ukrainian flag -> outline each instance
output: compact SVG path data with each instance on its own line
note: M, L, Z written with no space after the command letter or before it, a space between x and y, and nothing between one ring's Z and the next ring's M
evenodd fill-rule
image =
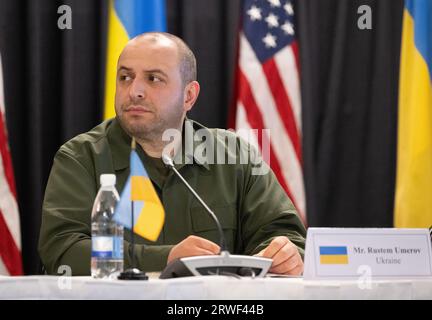
M166 31L166 23L165 0L109 0L108 28L107 59L106 68L105 91L105 98L104 119L108 119L115 116L114 101L115 94L116 74L117 60L123 48L130 39L142 33L152 31Z
M406 0L405 5L403 24L401 58L399 88L399 104L397 168L394 221L395 227L406 227L423 228L432 226L432 0Z
M320 264L348 264L348 260L347 247L345 246L321 246L319 247L320 255Z
M146 171L133 145L130 157L130 175L123 190L118 204L115 210L114 219L126 227L132 230L131 211L133 205L134 220L133 231L146 239L153 241L157 240L164 224L165 216L165 211Z

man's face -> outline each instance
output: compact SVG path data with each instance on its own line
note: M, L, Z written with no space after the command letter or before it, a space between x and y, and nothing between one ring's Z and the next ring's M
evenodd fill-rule
M189 108L184 105L184 88L181 79L178 54L176 45L168 39L160 38L156 41L147 38L129 43L126 47L119 58L117 70L115 105L116 114L123 128L131 135L137 138L146 140L160 138L165 130L171 128L180 129L186 112Z

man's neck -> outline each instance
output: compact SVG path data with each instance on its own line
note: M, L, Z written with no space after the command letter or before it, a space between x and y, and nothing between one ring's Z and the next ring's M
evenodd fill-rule
M168 151L170 157L174 157L177 151L181 146L182 142L181 138L173 143L169 141L163 141L161 135L148 139L138 139L137 137L137 142L142 148L148 156L155 158L161 158L163 153ZM183 124L177 129L181 133L180 138L182 135ZM168 145L170 143L170 150L164 150Z
M148 156L155 158L161 158L162 152L165 146L165 142L160 140L160 141L151 140L153 141L142 140L137 140L137 141Z

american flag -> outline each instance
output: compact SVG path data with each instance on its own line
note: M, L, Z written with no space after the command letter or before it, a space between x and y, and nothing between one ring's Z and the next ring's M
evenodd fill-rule
M302 164L301 131L301 103L299 77L298 46L294 28L294 11L291 1L285 0L244 0L243 5L242 19L243 23L239 36L239 57L237 71L237 91L235 124L236 130L243 129L259 129L260 133L253 139L248 140L260 150L264 139L270 139L270 165L282 186L295 205L302 219L306 223L306 214ZM270 137L264 136L260 129L269 129Z
M12 164L8 145L4 101L1 56L0 57L0 274L7 275L19 275L23 274L21 256L21 245L20 224L15 185L14 180Z

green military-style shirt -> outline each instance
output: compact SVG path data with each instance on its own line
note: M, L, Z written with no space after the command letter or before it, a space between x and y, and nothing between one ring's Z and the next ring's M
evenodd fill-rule
M99 188L99 176L104 173L114 173L117 178L116 187L120 194L129 175L130 138L115 118L104 122L86 133L77 136L63 145L56 154L46 189L43 205L42 222L39 243L39 251L43 264L49 274L57 274L59 266L66 265L71 267L73 275L90 275L91 239L91 214L93 202ZM176 163L176 167L219 218L225 234L230 253L251 255L257 253L267 246L275 236L286 236L296 245L303 257L305 240L305 229L299 218L293 205L271 171L267 174L259 175L252 174L253 163L215 164L196 161L188 161L194 163L184 164ZM163 229L157 241L152 242L135 235L136 243L133 253L130 244L130 230L125 230L124 252L125 268L130 267L132 253L139 268L145 271L161 271L166 265L168 255L172 247L190 235L197 235L219 244L218 228L202 207L173 172L165 172L137 144L137 151L164 206L166 215ZM192 126L193 132L204 131L213 142L215 147L232 156L233 150L226 148L226 143L219 133L236 138L234 158L239 159L240 155L250 151L245 143L233 133L219 129L209 129L196 122L186 119Z

